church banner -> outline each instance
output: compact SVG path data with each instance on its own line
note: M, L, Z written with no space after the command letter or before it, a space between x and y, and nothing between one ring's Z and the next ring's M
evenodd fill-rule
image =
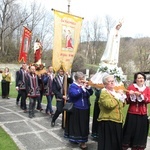
M19 62L23 62L26 63L27 62L27 58L30 44L31 38L31 36L32 32L26 27L24 27L21 41L20 46L19 56L18 60Z
M66 13L55 10L53 10L54 12L54 36L53 55L53 61L52 59L53 68L56 72L57 71L61 68L59 67L63 67L64 71L69 71L72 67L72 65L75 55L76 54L80 38L80 34L82 23L83 18L79 17Z

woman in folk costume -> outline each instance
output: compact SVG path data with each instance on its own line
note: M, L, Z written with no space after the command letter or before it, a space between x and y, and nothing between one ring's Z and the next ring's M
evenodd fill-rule
M1 82L2 88L2 98L6 98L9 99L10 84L11 80L11 75L9 71L9 69L7 66L4 70L4 72L2 74L2 84Z
M89 129L89 125L90 107L90 103L89 99L93 92L92 88L85 82L82 81L85 79L85 75L81 72L76 72L74 76L75 81L70 86L68 92L69 97L69 101L74 103L72 104L74 104L72 113L70 113L69 120L68 125L69 123L69 126L68 135L65 136L68 136L70 142L76 143L80 143L80 148L83 149L87 149L87 147L85 143L88 141Z
M123 150L127 150L130 146L132 149L133 150L143 150L146 148L147 140L149 125L147 113L147 104L150 103L150 88L145 86L146 77L144 73L140 72L137 73L136 72L134 76L134 80L133 84L129 85L127 95L127 104L129 104L129 106L125 123L123 129Z
M122 91L115 92L117 91L114 90L115 84L115 80L113 75L108 75L108 74L103 77L103 82L105 89L104 87L101 91L100 97L98 102L99 104L100 109L100 113L98 119L99 123L98 134L98 150L122 150L122 133L123 115L122 110L123 108L126 96Z

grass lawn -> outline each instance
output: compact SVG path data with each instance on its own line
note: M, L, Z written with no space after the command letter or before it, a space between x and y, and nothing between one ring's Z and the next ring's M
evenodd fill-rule
M19 150L19 149L15 143L5 131L0 127L0 149L3 150Z
M19 150L15 143L14 142L8 134L0 127L0 149L5 150ZM17 91L15 89L15 83L13 82L10 86L10 97L16 98L17 96ZM91 103L91 108L90 115L92 118L93 114L94 103L95 99L95 95L93 94L90 99ZM126 116L127 111L128 107L129 106L125 106L123 110L124 116ZM46 103L47 101L45 96L43 96L42 104L43 103L47 104ZM56 104L55 98L54 97L52 104L53 102L53 106L57 105ZM150 116L150 105L148 105L149 113ZM0 90L0 96L1 94L1 88ZM149 137L150 135L150 129L149 131Z

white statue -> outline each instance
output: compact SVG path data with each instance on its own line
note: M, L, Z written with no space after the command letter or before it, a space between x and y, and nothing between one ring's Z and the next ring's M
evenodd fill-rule
M121 28L122 24L120 21L110 32L106 46L105 50L101 59L101 63L105 63L109 65L113 65L117 66L118 62L119 53L120 39L119 29Z
M96 74L91 78L92 83L97 84L102 84L102 79L105 74L113 74L115 77L115 82L117 86L121 84L124 76L123 77L123 72L121 68L117 66L118 64L119 53L120 41L120 36L119 32L122 25L121 20L110 32L106 46L106 47L103 54L100 62L99 67Z

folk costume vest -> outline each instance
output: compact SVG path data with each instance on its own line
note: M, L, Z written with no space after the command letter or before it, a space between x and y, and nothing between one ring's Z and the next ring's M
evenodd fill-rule
M37 75L32 76L34 75L32 74L28 74L28 84L29 88L28 86L29 90L28 93L28 97L36 97L40 96L40 90L39 86L38 79Z
M24 90L26 89L26 84L25 79L26 81L26 74L24 70L23 72L22 68L19 72L20 76L20 79L18 83L19 87L19 89Z

